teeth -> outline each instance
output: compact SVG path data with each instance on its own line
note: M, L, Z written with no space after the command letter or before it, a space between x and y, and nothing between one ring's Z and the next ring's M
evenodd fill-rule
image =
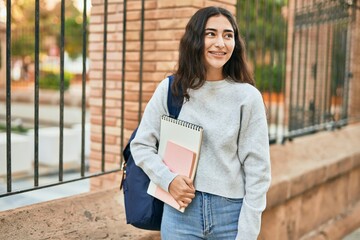
M220 53L212 52L212 54L217 55L225 55L225 53Z

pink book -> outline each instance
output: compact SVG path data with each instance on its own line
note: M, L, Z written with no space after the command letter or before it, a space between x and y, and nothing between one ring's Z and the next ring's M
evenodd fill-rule
M168 166L171 171L180 175L184 175L190 177L193 171L195 160L196 154L192 151L175 143L171 141L168 141L165 150L163 159L164 163ZM171 194L165 191L161 188L152 183L151 183L148 190L148 193L159 199L182 212L184 211L176 201L171 195Z
M171 141L168 141L167 144L164 155L163 159L164 163L168 166L171 171L180 175L184 175L188 177L190 177L194 164L195 157L195 153L194 152Z

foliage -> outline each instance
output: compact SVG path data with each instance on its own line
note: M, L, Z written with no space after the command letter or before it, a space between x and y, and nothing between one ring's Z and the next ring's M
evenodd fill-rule
M241 35L243 36L247 44L248 51L251 53L262 48L269 50L272 48L276 51L282 51L286 42L285 36L286 30L286 22L282 13L282 7L287 6L287 0L275 0L271 1L267 0L259 0L257 1L241 1L238 5L238 10L237 17Z
M29 36L27 35L21 35L15 39L12 44L12 55L15 56L22 56L20 57L30 56L32 60L33 58L34 60L34 38L29 38Z
M12 16L12 26L15 28L26 25L34 25L35 19L35 0L12 0L11 3L12 13L11 18ZM50 17L50 13L46 10L46 0L39 0L39 8L40 6L39 17L41 22L47 21Z
M12 55L23 58L26 56L30 56L32 60L34 60L35 36L35 0L14 0L12 3L12 30L13 34L12 41ZM73 4L73 1L65 1L65 44L64 48L71 58L75 58L82 54L82 15ZM47 51L47 47L46 45L51 37L55 39L58 47L60 48L61 12L61 1L51 10L46 9L46 0L40 0L40 9L39 13L40 25L40 52L43 53Z
M26 133L29 129L26 128L21 125L16 125L18 126L12 126L11 128L11 132L18 133ZM6 130L6 125L1 123L0 124L0 132L5 132Z
M40 75L39 83L39 87L42 89L48 89L59 90L60 88L60 73L52 71L42 71ZM64 90L66 90L69 88L70 84L70 80L71 80L73 76L71 73L65 72L64 73Z
M269 90L279 92L281 91L281 85L284 79L285 60L286 40L286 35L287 23L283 11L287 4L287 0L274 0L242 1L238 0L237 18L240 30L240 33L246 43L247 51L247 56L254 69L254 73L257 87L262 91L267 91Z
M259 65L255 67L255 72L256 86L261 92L268 91L279 93L281 92L282 81L284 72L284 68L280 65L273 65L275 66L267 65Z
M65 20L65 49L67 53L68 53L70 58L74 59L81 55L82 53L82 48L83 44L82 40L83 35L83 31L82 21L80 24L77 19L73 18L70 18ZM58 35L58 38L60 38L60 35Z

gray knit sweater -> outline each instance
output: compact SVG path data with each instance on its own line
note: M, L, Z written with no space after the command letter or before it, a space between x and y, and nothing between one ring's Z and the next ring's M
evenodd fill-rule
M243 204L239 218L237 239L246 240L257 239L260 230L261 220L261 215L266 205L266 193L269 187L271 178L268 133L265 110L261 95L258 90L249 84L233 82L229 79L218 81L208 81L198 90L189 90L190 100L184 103L178 118L202 126L204 130L202 143L198 166L195 177L194 183L196 190L230 198L244 198ZM151 99L147 105L136 136L131 144L131 150L136 164L141 167L153 182L168 191L169 184L176 177L162 162L157 152L156 143L159 138L161 115L168 114L167 105L168 78L160 83Z

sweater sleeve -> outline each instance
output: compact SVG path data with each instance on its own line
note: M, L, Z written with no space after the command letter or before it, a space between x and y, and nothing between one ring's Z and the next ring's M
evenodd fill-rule
M148 103L145 109L135 137L130 144L131 151L136 165L138 165L148 176L154 183L162 188L166 191L168 191L168 187L171 181L175 178L176 174L172 173L162 161L157 151L157 145L159 141L160 133L161 116L168 113L167 105L168 79L161 82L155 91L152 97Z
M243 106L242 113L241 128L239 138L238 154L244 170L245 176L245 194L241 211L239 218L237 239L256 240L259 234L261 226L261 216L266 206L266 194L270 185L271 177L268 130L266 116L264 106L261 95L258 91L257 94L252 100L251 106Z

